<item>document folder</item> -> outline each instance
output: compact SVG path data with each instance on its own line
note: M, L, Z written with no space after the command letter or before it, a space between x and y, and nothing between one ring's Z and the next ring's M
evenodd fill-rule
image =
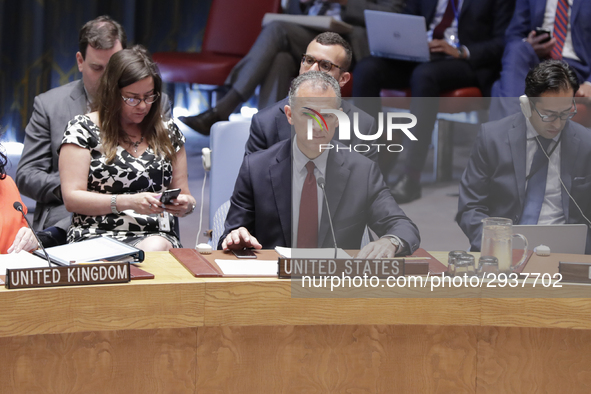
M144 251L126 244L109 237L98 237L92 239L49 248L46 249L52 263L63 266L84 262L109 261L119 261L142 262L144 259ZM36 256L45 259L45 254L39 249L33 252Z

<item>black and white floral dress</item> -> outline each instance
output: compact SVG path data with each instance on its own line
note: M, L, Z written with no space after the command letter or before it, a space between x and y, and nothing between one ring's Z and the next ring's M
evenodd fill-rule
M172 180L172 162L161 156L157 156L149 146L139 158L134 157L122 147L118 145L115 159L107 165L100 138L100 129L87 115L79 115L69 122L61 144L71 143L89 150L91 157L87 188L88 191L105 194L131 194L145 192L161 193L168 188ZM68 242L75 242L99 236L108 236L131 245L135 245L148 236L159 235L170 241L174 247L182 247L178 237L174 232L173 216L169 215L171 232L160 231L158 215L144 215L131 210L127 210L117 214L110 213L105 215L91 216L74 213L68 232ZM178 152L185 143L185 138L173 121L165 122L174 149Z

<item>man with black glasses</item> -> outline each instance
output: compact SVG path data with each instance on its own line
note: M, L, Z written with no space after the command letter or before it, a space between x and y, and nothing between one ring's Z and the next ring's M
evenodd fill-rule
M50 90L36 97L32 116L25 130L24 150L16 173L16 183L21 193L37 201L33 225L35 231L48 230L38 233L45 247L65 243L67 230L70 224L71 218L64 205L61 194L61 185L58 168L58 152L67 123L77 115L89 112L102 75L111 56L127 46L126 34L122 26L108 16L100 16L82 26L79 37L79 50L76 54L77 66L82 75L81 79Z
M293 22L274 21L265 26L246 56L234 67L225 81L229 91L217 102L216 106L198 115L183 117L179 117L180 121L203 135L209 135L211 127L217 121L226 120L236 107L250 98L258 85L261 85L258 108L262 109L278 101L287 95L291 80L296 76L301 55L308 44L319 31ZM401 11L404 1L400 0L289 0L285 13L290 14L315 16L320 15L330 16L352 25L352 30L346 37L352 46L356 62L369 55L369 50L365 28L364 9L392 12Z
M302 56L299 72L300 75L311 71L322 71L334 77L342 88L349 80L351 76L348 70L352 60L352 50L349 44L339 34L332 32L325 32L316 36L308 45L305 52ZM257 151L266 149L283 140L290 139L292 134L292 129L286 118L284 109L288 102L288 97L258 112L252 119L250 135L245 148L247 154ZM376 128L375 119L365 112L343 100L342 105L343 110L353 121L354 113L358 113L359 129L362 134L374 134ZM378 156L377 148L374 146L361 154L377 162ZM348 145L355 145L363 143L353 132L351 140L342 142Z
M588 224L584 216L591 217L591 205L588 200L591 193L591 136L588 129L570 120L577 112L573 96L579 87L577 76L566 63L554 59L541 63L527 74L525 93L520 99L522 112L482 126L460 185L459 208L456 220L469 239L473 252L481 249L482 219L489 217L502 217L512 219L514 224ZM588 232L586 253L591 253L591 232Z

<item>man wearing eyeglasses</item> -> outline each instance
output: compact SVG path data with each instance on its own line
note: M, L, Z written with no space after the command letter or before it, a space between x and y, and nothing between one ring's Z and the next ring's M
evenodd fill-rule
M312 29L297 23L275 21L265 26L246 56L234 67L226 80L226 85L231 89L217 102L216 106L198 115L183 117L179 117L180 121L203 135L209 135L211 127L217 121L226 120L236 107L250 98L258 85L262 85L259 100L259 110L287 96L290 80L297 74L297 65L305 48L318 32ZM352 30L346 37L353 47L354 57L357 62L370 54L365 27L364 9L394 12L401 11L404 0L288 0L285 13L290 14L316 16L320 15L329 16L352 25Z
M337 33L329 32L324 32L315 37L309 44L301 60L299 72L300 75L310 71L322 71L334 77L338 82L341 88L348 82L351 76L348 70L352 60L352 50L349 44ZM284 109L288 102L288 97L273 105L258 112L252 119L249 139L246 144L246 154L266 149L279 142L291 138L292 129L286 118ZM354 112L358 114L360 132L364 134L374 134L376 126L374 118L365 112L344 100L341 107L352 121ZM372 147L366 152L361 153L376 162L378 154L376 147ZM353 133L351 140L343 142L347 145L354 145L364 143Z
M79 36L79 50L76 54L76 61L78 69L82 75L81 79L50 90L35 97L33 113L25 131L24 149L17 169L16 182L20 192L36 201L33 226L46 247L66 242L66 233L71 221L71 215L65 208L62 198L58 168L58 152L67 123L76 116L90 112L100 79L112 55L128 46L126 34L122 26L107 15L96 18L88 22L81 28ZM170 109L169 98L163 94L163 115L168 116Z
M591 134L588 129L570 120L577 112L574 96L580 85L575 72L565 63L556 59L541 63L527 74L526 80L525 95L520 98L522 112L482 126L460 185L459 207L456 220L470 240L472 251L480 251L482 232L482 219L489 217L502 217L512 219L514 224L590 224L584 217L591 217L589 198L591 194ZM591 232L588 232L586 253L591 253Z
M65 243L67 229L70 225L71 217L62 200L58 167L58 151L67 123L76 116L89 112L101 77L111 56L126 47L126 34L121 25L107 16L100 16L84 25L80 31L79 42L79 50L76 54L77 67L82 74L82 79L67 84L50 90L36 97L34 101L33 113L25 131L24 150L16 173L16 183L21 193L37 201L33 225L35 231L46 230L38 233L45 247Z

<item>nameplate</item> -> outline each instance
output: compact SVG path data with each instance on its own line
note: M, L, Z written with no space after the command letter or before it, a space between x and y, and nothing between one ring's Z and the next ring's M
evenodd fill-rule
M279 258L279 279L293 279L305 277L320 276L337 276L362 277L365 275L381 278L396 277L405 275L405 265L404 258L384 259L357 259L353 258L349 259L316 259L304 258L300 259L294 258Z
M559 262L559 272L562 276L562 281L570 282L585 283L591 283L591 263L562 262Z
M103 284L126 283L130 281L130 266L129 262L118 262L114 263L86 264L56 267L16 269L6 269L5 287L9 289L14 289L48 287Z

